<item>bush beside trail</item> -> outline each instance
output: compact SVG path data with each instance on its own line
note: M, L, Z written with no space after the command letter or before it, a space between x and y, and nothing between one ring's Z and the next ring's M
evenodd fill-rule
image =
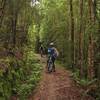
M39 81L40 79L40 74L42 69L40 63L39 65L39 60L36 58L35 57L34 53L31 49L27 49L25 50L24 51L23 58L21 60L16 58L17 57L14 57L8 56L2 59L0 59L0 100L3 100L10 99L10 98L13 94L13 96L17 96L22 99L28 98L27 97L35 87Z

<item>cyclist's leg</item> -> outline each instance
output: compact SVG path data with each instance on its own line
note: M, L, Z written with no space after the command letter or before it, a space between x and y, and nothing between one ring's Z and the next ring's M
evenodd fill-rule
M53 67L53 71L55 71L55 57L52 57Z
M43 57L43 51L41 49L41 57Z

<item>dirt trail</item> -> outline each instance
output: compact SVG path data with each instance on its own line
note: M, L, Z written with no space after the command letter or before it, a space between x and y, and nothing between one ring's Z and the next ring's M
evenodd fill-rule
M36 91L35 96L34 93L29 98L29 100L94 100L91 97L87 96L83 98L82 96L83 90L81 88L77 87L73 81L70 76L71 72L70 72L66 70L62 67L59 67L57 64L56 67L56 72L51 73L47 73L45 69L45 67L44 68L42 76L42 79L39 86ZM41 61L43 62L46 60L42 58L43 60ZM45 63L41 63L44 65L42 66L46 66L43 64Z

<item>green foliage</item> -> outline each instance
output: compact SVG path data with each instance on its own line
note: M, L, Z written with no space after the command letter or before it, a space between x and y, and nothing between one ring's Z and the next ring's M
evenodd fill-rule
M40 74L42 69L40 64L38 64L38 59L37 59L33 56L33 54L34 56L33 51L29 51L31 52L28 52L27 61L27 63L26 63L29 68L29 72L31 73L27 76L26 75L26 80L25 78L24 83L23 81L21 85L20 83L17 87L17 91L19 95L20 99L26 99L27 97L32 91L36 86L40 79Z
M41 10L43 18L42 19L40 27L40 32L39 32L41 37L40 37L44 43L44 46L47 48L49 44L49 43L53 41L55 44L57 48L60 53L60 57L59 55L60 60L63 60L61 61L66 62L66 65L70 65L71 60L70 57L70 44L69 46L70 42L70 32L69 28L70 24L68 18L69 20L69 3L64 0L60 1L62 0L55 1L57 0L53 1L54 0L49 1L43 0L41 3Z
M4 100L9 99L11 95L16 95L14 94L20 95L18 96L22 99L23 97L24 99L27 98L27 97L35 87L39 81L40 79L40 74L42 69L40 64L39 63L38 59L36 58L33 51L29 49L26 48L24 58L23 60L17 60L17 59L12 57L8 57L5 59L1 59L2 64L0 64L0 91L0 98L4 98ZM1 69L2 68L4 69Z
M39 64L39 66L35 66L37 69L37 72L36 69L34 73L34 70L32 70L31 75L29 75L25 81L26 82L22 82L24 83L18 85L17 90L18 94L20 99L26 99L28 95L32 92L33 88L34 90L37 84L40 79L40 70L39 72L40 66ZM39 67L39 68L38 68L37 67Z

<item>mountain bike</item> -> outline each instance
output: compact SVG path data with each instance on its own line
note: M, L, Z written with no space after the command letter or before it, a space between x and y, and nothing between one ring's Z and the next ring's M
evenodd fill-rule
M52 73L53 67L53 65L52 56L49 56L47 64L49 74L51 71Z

